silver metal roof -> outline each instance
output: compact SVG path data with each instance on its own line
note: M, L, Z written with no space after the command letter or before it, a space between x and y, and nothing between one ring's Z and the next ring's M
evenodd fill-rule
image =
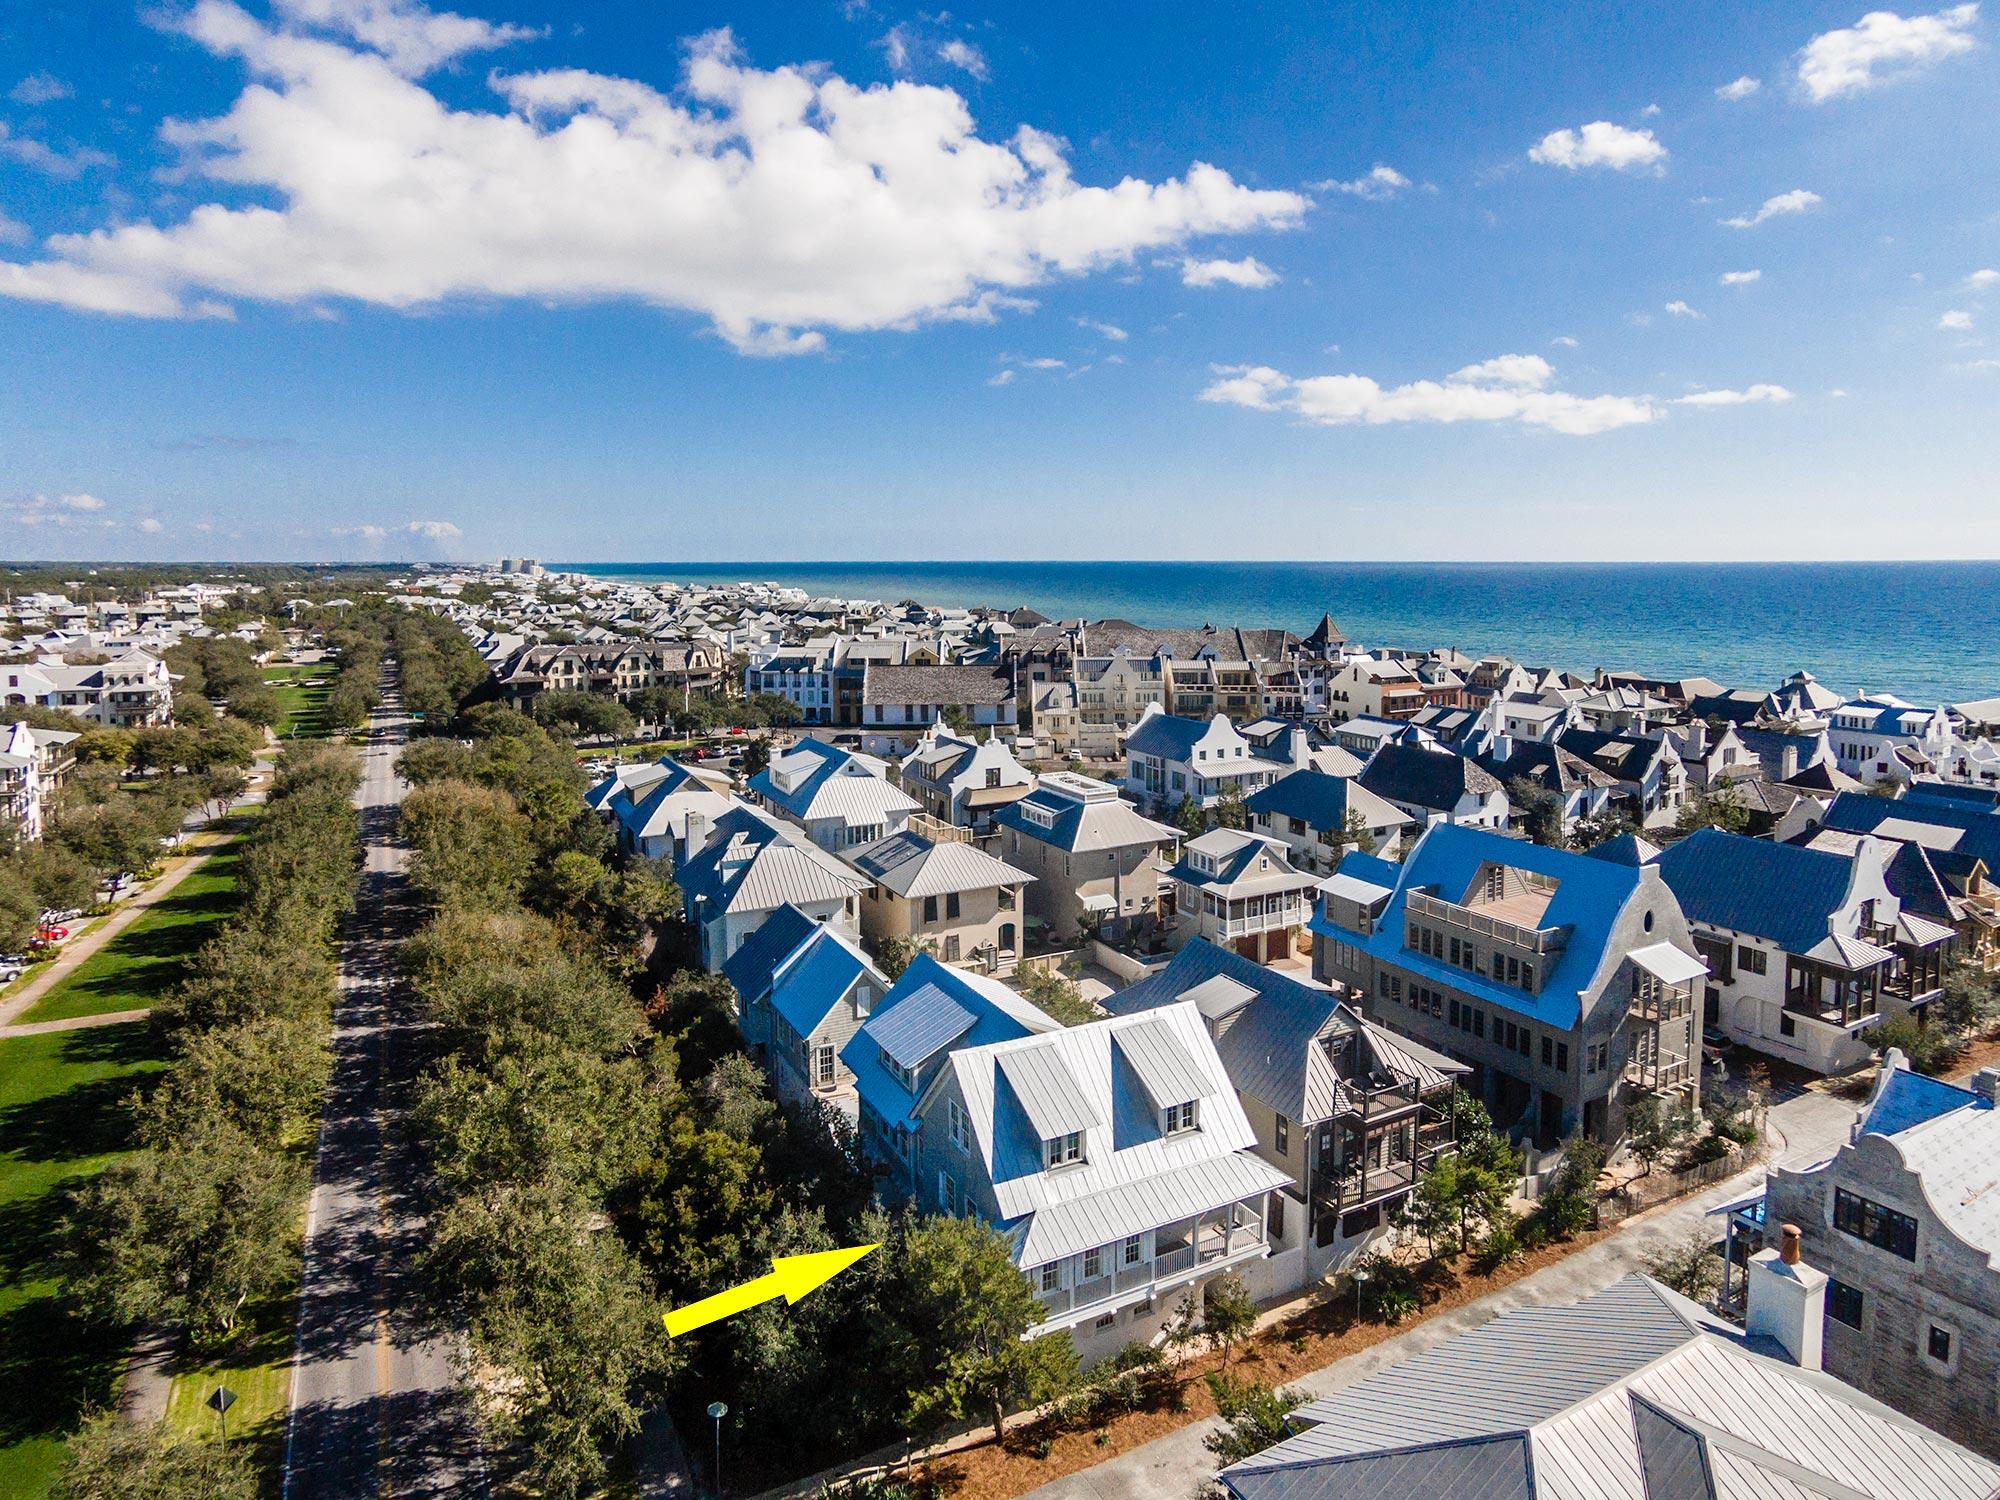
M867 1027L867 1035L898 1065L914 1071L921 1063L971 1030L976 1021L972 1013L936 987L927 986L874 1017Z
M998 1066L1041 1141L1047 1141L1103 1124L1102 1118L1090 1105L1075 1076L1057 1050L1050 1048L1032 1048L1008 1053L998 1060Z
M1131 1065L1154 1104L1162 1109L1203 1098L1211 1083L1169 1027L1154 1022L1120 1029L1114 1041L1117 1049Z

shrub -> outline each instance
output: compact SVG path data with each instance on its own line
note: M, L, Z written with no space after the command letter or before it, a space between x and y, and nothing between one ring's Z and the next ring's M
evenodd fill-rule
M1207 1382L1226 1426L1204 1438L1204 1445L1224 1464L1239 1462L1292 1435L1289 1415L1305 1400L1302 1392L1273 1389L1220 1372L1207 1376Z

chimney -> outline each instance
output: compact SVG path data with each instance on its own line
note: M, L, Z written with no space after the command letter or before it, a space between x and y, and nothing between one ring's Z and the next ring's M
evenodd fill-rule
M1295 768L1303 768L1309 764L1309 739L1304 726L1295 724L1288 730L1286 762Z
M1990 1067L1979 1068L1971 1078L1969 1087L1990 1105L2000 1108L2000 1068Z
M1800 1259L1801 1234L1797 1224L1782 1225L1780 1246L1759 1251L1748 1263L1746 1333L1775 1340L1794 1364L1804 1369L1821 1369L1824 1308L1828 1276Z
M683 862L691 858L703 848L707 840L707 828L708 820L705 814L691 810L686 817L683 844Z

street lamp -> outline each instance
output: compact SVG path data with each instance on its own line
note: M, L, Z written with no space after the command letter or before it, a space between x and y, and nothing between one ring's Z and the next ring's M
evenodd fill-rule
M723 1494L720 1463L721 1441L720 1434L721 1422L728 1414L728 1406L720 1401L714 1401L707 1408L707 1413L714 1423L714 1459L712 1475L715 1492L718 1500Z
M1353 1274L1355 1289L1355 1318L1358 1323L1362 1317L1362 1309L1363 1289L1368 1278L1368 1273L1363 1269L1357 1268Z

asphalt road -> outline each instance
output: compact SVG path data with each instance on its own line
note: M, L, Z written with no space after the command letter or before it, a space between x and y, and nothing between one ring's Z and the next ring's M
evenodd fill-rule
M394 842L398 807L408 789L393 767L406 735L394 690L371 721L359 793L365 861L357 906L342 944L341 989L333 1024L334 1067L317 1146L284 1460L284 1500L348 1500L352 1497L482 1495L486 1487L474 1426L455 1381L447 1343L410 1321L417 1301L407 1279L423 1229L412 1188L418 1177L400 1121L422 1050L411 998L400 984L394 945L414 920L406 872L408 852Z

